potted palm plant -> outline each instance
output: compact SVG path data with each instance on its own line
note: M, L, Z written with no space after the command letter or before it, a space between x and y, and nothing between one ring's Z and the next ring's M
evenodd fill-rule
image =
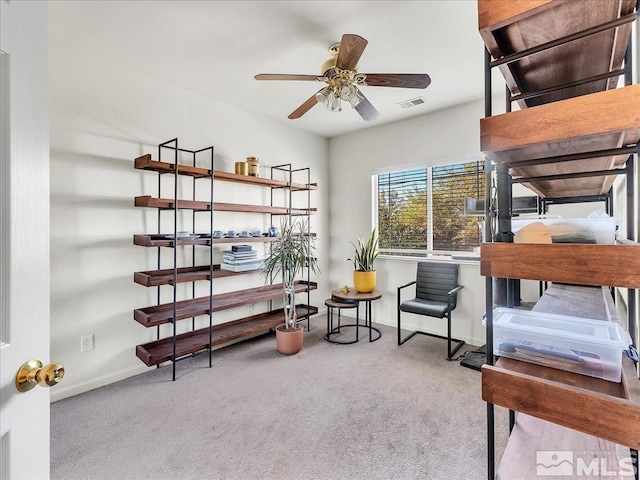
M355 289L359 292L366 293L373 291L376 286L376 272L374 268L374 263L378 255L378 238L376 233L376 229L373 229L367 241L358 236L357 243L351 242L355 250L355 255L353 259L347 259L353 262L354 266L353 276Z
M289 219L283 219L281 223L281 231L277 240L272 243L264 259L264 274L267 281L271 281L279 274L283 283L284 313L284 323L276 328L276 340L278 351L284 354L295 354L302 348L303 340L303 329L297 325L297 318L295 302L295 279L307 264L314 274L320 273L315 257L315 238L308 233L308 221L304 219L293 221Z

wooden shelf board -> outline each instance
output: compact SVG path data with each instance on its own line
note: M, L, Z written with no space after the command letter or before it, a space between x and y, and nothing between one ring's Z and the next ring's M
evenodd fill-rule
M273 242L277 241L278 237L261 236L259 237L247 237L225 238L214 238L214 244L232 244L257 243L264 243Z
M213 312L274 299L282 296L282 284L272 284L248 289L213 295ZM173 318L173 302L134 310L134 319L146 327L150 327L170 322ZM209 296L185 300L176 302L176 320L189 318L207 314L209 310ZM311 291L317 289L317 284L313 282L308 283L298 280L295 284L296 293L307 291L307 285Z
M600 285L633 288L640 288L640 245L556 244L483 243L481 249L480 271L483 276L499 278L511 278L537 280L573 284L600 286Z
M275 311L254 315L249 317L213 326L212 333L211 345L215 346L272 329L283 323L283 311L280 309ZM173 337L168 337L136 347L136 355L148 366L156 365L169 360L173 359ZM196 330L176 336L176 358L207 349L209 345L209 327ZM300 318L306 318L308 310L306 306L297 306L297 312ZM317 313L317 308L310 307L311 315Z
M152 159L150 154L147 154L135 159L134 166L137 169L149 170L161 173L175 173L175 164L171 163L156 161ZM204 168L190 166L186 165L178 164L178 174L181 175L190 176L198 178L206 178L211 176L211 170Z
M547 198L570 197L607 194L615 180L616 174L590 177L576 177L567 179L538 180L531 182L520 182L525 186L529 188L542 197ZM513 167L509 171L513 179L564 174L572 174L585 171L603 171L624 168L629 155L621 155L623 156L603 157L567 162L559 162L545 165L531 166L525 168Z
M289 209L285 207L264 206L258 205L249 205L226 203L214 202L214 211L220 211L241 212L270 214L283 215L288 215ZM291 211L292 215L305 215L312 214L317 212L317 208L304 209L292 208Z
M506 358L500 358L495 366L483 365L482 370L482 397L485 401L536 417L541 419L636 449L640 449L640 404L624 397L626 390L622 383L608 382L595 378L554 369Z
M289 188L288 182L273 179L243 175L223 171L213 170L213 176L215 180L274 188ZM174 164L152 160L151 155L147 154L135 159L134 164L135 168L163 173L175 173ZM178 164L178 174L200 178L207 178L211 176L211 170L204 168ZM291 183L291 189L296 191L317 190L317 183L306 184L296 183Z
M215 170L214 173L214 179L216 180L260 186L275 188L288 188L289 186L288 182L274 179L250 176ZM317 183L306 184L292 183L291 186L292 190L300 191L313 190L317 190Z
M170 234L134 234L133 239L134 245L149 247L172 247L176 245L209 245L211 236L208 234L193 234L198 236L197 238L183 239L176 241L166 237Z
M635 0L614 0L605 2L598 0L584 0L579 2L562 0L528 0L513 2L498 0L478 0L479 30L487 48L495 59L531 48L617 19L634 12ZM632 25L628 23L614 29L610 29L530 56L513 63L499 66L507 84L513 93L529 93L607 73L621 68ZM618 79L612 78L568 88L524 101L519 102L521 108L529 107L614 88Z
M174 209L175 199L155 198L148 195L143 196L136 196L134 200L134 205L137 207L149 207L163 209ZM178 209L189 209L201 211L211 211L211 202L186 200L178 199Z
M511 167L517 167L519 161L607 149L636 144L640 136L640 117L636 114L640 107L640 83L619 89L596 93L481 119L481 151L496 163L505 163Z
M132 241L135 245L147 247L174 247L174 241L168 238L163 234L135 234ZM261 237L249 237L245 238L241 237L231 238L213 238L213 244L234 244L257 243L266 243L278 241L278 237L259 236ZM195 239L179 240L177 245L208 245L212 236L207 233L205 234L195 234L199 237Z
M289 209L285 207L270 206L227 203L214 202L213 207L215 211L239 212L268 214L285 215L289 215ZM164 209L174 209L174 199L156 198L147 195L135 197L134 203L136 207L148 207ZM184 200L178 199L178 209L189 209L201 211L211 211L211 202ZM316 213L316 208L307 209L291 208L292 215L306 215Z
M640 108L640 83L619 89L587 95L518 111L481 119L481 149L493 162L505 164L514 178L545 176L617 169L625 166L628 155L622 155L564 162L557 162L534 166L524 166L518 163L529 160L618 148L637 144L640 139L640 117L636 113ZM567 180L538 180L525 184L541 196L550 198L583 195L594 195L607 193L616 175L603 175L595 177L584 177Z
M169 285L173 284L173 269L162 269L160 270L153 270L137 272L134 273L134 282L147 287L153 287L161 285ZM178 268L177 277L177 283L182 283L203 280L209 280L210 276L210 265L203 265L201 266ZM213 278L219 278L261 272L261 269L242 272L235 272L222 269L218 263L213 266Z

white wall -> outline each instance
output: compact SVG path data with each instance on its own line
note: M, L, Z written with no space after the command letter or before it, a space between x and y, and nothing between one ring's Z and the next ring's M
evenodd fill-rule
M53 401L146 371L147 367L135 356L135 346L155 339L155 329L148 329L133 320L133 309L155 304L155 291L133 283L133 271L155 269L156 250L132 245L132 235L156 232L156 210L133 207L133 198L138 195L156 195L157 174L133 169L133 158L146 153L156 154L158 143L177 137L182 148L195 149L215 145L215 169L233 171L235 163L253 154L264 165L291 163L296 167L311 167L312 179L321 186L312 195L312 203L319 211L312 219L313 230L318 234L320 268L328 273L328 140L301 132L284 124L258 117L160 81L112 65L106 66L99 58L71 59L53 48L50 67L51 103L51 358L65 365L65 380L51 392ZM216 182L215 201L262 204L269 201L266 189ZM268 227L269 221L263 216L228 214L216 214L216 228L243 230ZM216 292L265 284L259 274L215 281ZM312 304L322 306L328 291L329 274L319 278L319 289L312 293ZM216 315L216 322L250 314L250 306ZM80 337L94 334L96 349L80 354ZM181 227L192 229L186 219Z
M484 114L484 101L478 101L426 115L334 138L330 142L330 236L331 244L330 267L330 280L333 288L347 284L351 285L352 264L345 260L353 255L350 240L368 235L371 229L371 171L389 167L419 163L436 164L456 158L479 154L479 123ZM480 276L479 262L460 262L459 283L465 287L459 294L458 305L453 314L453 336L475 345L485 344L485 332L481 322L485 307L485 278ZM373 321L392 326L397 325L397 287L415 278L416 259L379 258L376 265L379 290L384 296L373 305ZM403 327L441 334L446 333L446 321L405 314L403 318ZM589 212L605 206L601 203L592 204L552 206L549 213L565 217L586 217ZM539 282L522 281L521 296L525 302L536 302L539 295ZM519 185L513 186L518 195L532 195L531 191ZM402 298L411 298L412 290L407 288Z
M330 281L333 289L346 284L352 285L352 264L346 261L352 254L351 240L368 235L371 230L371 171L387 167L425 162L432 165L447 159L479 154L479 123L484 114L484 102L480 100L449 109L330 139L330 183L329 187L330 207ZM475 345L484 344L484 330L481 324L482 315L485 311L484 278L479 275L479 262L466 262L461 265L459 282L465 287L460 293L458 306L453 315L453 335ZM398 286L415 279L415 260L380 258L376 263L378 287L384 296L373 304L373 321L387 325L396 325L396 290ZM415 326L427 331L440 334L446 332L444 321L406 315L407 329Z

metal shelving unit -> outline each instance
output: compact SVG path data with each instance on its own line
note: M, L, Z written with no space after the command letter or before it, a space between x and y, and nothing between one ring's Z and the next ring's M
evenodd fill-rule
M609 395L603 395L577 375L560 375L514 360L502 359L495 365L493 350L493 277L629 287L630 332L635 339L635 289L640 288L637 274L639 245L512 245L510 201L513 181L525 184L541 197L543 208L549 204L603 200L612 214L611 186L616 175L627 175L627 229L632 235L635 229L634 204L634 162L637 158L640 127L637 112L640 107L640 86L631 85L631 24L638 16L636 0L614 0L592 3L587 8L580 2L537 0L529 2L501 2L497 0L478 0L479 28L487 49L485 53L485 117L481 122L481 145L487 159L487 182L486 217L497 217L495 232L487 229L486 243L482 245L481 272L486 278L486 307L487 367L483 369L483 397L487 402L488 478L495 478L494 403L537 417L565 427L627 445L632 451L639 448L640 398L637 383L637 371L627 368L617 394L607 385ZM500 69L507 85L506 114L492 117L491 70L494 66ZM572 399L610 416L610 432L597 427L587 417L570 414L568 404ZM527 400L515 391L498 394L495 381L505 384L521 384L529 392ZM497 190L496 211L491 210L490 193L494 176ZM630 432L616 416L616 412L623 412L634 426ZM536 395L543 385L550 388L551 400ZM625 87L616 90L618 79L625 77ZM510 410L510 427L514 428L515 414ZM515 101L522 110L510 112Z
M274 167L286 172L287 180L282 180L248 176L214 170L214 147L193 151L179 148L177 138L158 145L158 160L153 160L149 154L135 159L135 169L157 172L158 178L157 198L147 195L135 198L134 206L157 208L157 233L135 234L132 241L135 245L157 249L157 270L134 272L134 281L142 286L158 288L156 305L135 309L133 318L146 327L157 327L156 340L136 347L136 355L147 365L158 365L168 361L172 363L173 381L176 377L176 362L205 351L209 354L209 366L212 366L212 347L256 334L270 331L282 322L283 310L271 308L271 301L282 296L282 284L274 284L214 295L214 279L254 273L258 271L234 272L222 269L213 263L213 245L258 242L268 244L278 240L272 237L232 238L212 238L215 211L268 214L272 216L309 216L317 211L310 207L310 191L317 189L317 184L310 183L310 169L295 170L289 165ZM251 205L213 202L215 180L271 189L271 205ZM269 301L269 311L216 325L212 324L214 312L264 301ZM196 229L196 215L209 215L205 232L194 233L184 238L177 238L179 209L192 211L191 226ZM306 280L296 281L296 292L307 294L307 303L297 307L298 319L308 319L319 310L310 304L310 291L318 288L307 273ZM177 181L184 176L192 178L191 200L180 199L179 190L186 188ZM209 180L209 199L196 199L196 180ZM173 195L163 197L161 177L166 174L174 175ZM178 266L177 249L191 247L191 266ZM293 192L307 192L307 201L303 208L292 208L292 196ZM196 248L208 247L209 261L207 265L196 265ZM274 190L285 190L288 196L288 206L274 206ZM178 299L178 285L191 282L191 296L183 299ZM197 296L195 283L199 281L208 281L209 290L206 296ZM166 304L162 302L161 289L164 285L172 289L172 300ZM190 318L191 324L189 331L178 333L177 323ZM164 232L168 222L163 221L162 212L173 212L170 231ZM306 171L306 182L293 183L293 173ZM163 249L172 251L171 266L163 266ZM196 319L202 316L208 317L208 326L198 328ZM162 325L171 325L172 330L169 336L161 332ZM190 164L181 163L181 156L192 156ZM166 162L166 153L167 149L171 154L171 160ZM202 156L207 156L208 162L202 162Z

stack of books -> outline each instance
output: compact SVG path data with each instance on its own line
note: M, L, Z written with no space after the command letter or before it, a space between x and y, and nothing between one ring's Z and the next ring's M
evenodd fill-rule
M252 249L250 245L234 245L231 250L227 250L223 251L223 262L220 267L222 269L236 272L240 272L261 269L263 266L263 260L258 258L257 259L258 252Z

